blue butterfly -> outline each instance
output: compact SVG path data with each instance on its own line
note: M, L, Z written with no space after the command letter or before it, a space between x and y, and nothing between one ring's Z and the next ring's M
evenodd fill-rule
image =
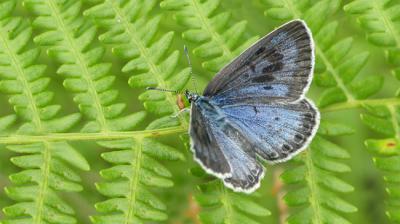
M235 191L250 193L257 189L264 174L264 169L257 159L262 159L268 162L275 163L286 161L302 151L307 147L314 136L319 125L319 113L313 103L304 97L311 83L314 65L314 46L311 32L303 20L293 20L265 36L223 68L207 86L202 96L186 91L185 95L191 104L191 115L189 132L191 139L191 148L194 154L194 159L209 173L223 180L224 184Z

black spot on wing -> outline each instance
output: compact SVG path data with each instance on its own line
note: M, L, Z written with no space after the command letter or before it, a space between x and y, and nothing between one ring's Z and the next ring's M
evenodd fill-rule
M274 48L269 51L268 50L264 56L263 54L263 58L271 62L281 62L283 60L284 56L282 53L281 54L277 48Z
M253 109L256 114L259 112L256 106L253 106Z
M265 51L266 48L263 46L259 48L255 53L256 57L257 56L261 54Z
M283 150L287 152L288 150L289 152L292 151L292 147L291 146L287 144L283 144L282 147Z
M294 137L294 141L297 143L301 143L304 142L305 138L304 136L300 134L296 134Z
M258 76L252 79L252 82L256 83L260 83L271 82L275 80L275 79L272 74L267 74L259 76Z
M242 176L234 176L227 178L224 179L224 182L231 184L234 188L244 190L248 190L253 188L258 184L259 184L261 176L262 176L263 170L262 166L260 164L256 164L256 165L255 169L247 170L246 171L247 174L245 174Z
M254 64L250 63L249 62L249 67L252 72L254 73L255 71L256 66Z
M262 73L269 73L279 71L283 68L283 63L281 62L276 62L278 63L274 63L267 66L262 69Z

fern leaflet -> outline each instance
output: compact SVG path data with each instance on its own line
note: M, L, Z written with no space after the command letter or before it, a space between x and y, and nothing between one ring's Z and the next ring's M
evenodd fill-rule
M9 197L17 201L14 205L4 208L4 213L9 217L1 223L60 223L75 223L74 210L69 206L57 195L57 191L81 191L80 177L73 169L89 170L89 164L76 150L65 141L54 142L42 141L32 144L8 145L7 149L24 155L13 157L10 161L24 170L9 177L14 186L6 187L6 192ZM0 19L0 35L1 73L0 90L10 95L9 101L13 106L18 116L23 120L23 124L16 131L21 134L42 134L54 132L64 132L79 121L81 115L73 114L62 117L56 117L61 107L57 105L50 105L54 94L46 89L51 79L44 76L46 66L34 63L39 55L39 49L26 47L29 42L32 31L27 21L17 17L5 17ZM15 1L8 1L1 6L9 13L2 12L4 16L10 15L15 5ZM6 127L16 118L10 117L5 117L0 120Z
M364 31L366 32L367 40L373 44L384 48L387 52L388 62L397 67L394 71L398 78L400 75L400 65L399 61L400 53L400 24L399 20L400 12L400 5L397 1L389 0L373 0L369 1L361 0L354 0L344 6L344 10L350 14L354 14L358 16L358 21Z
M179 52L175 50L171 54L168 50L172 44L173 32L169 32L162 35L159 39L155 40L161 16L150 16L149 13L156 3L154 0L148 1L139 0L133 1L119 0L121 1L105 1L85 11L85 15L92 17L98 24L106 29L106 32L98 37L101 41L112 46L112 50L116 55L128 60L128 61L122 69L123 72L134 72L134 75L130 77L129 84L133 87L138 88L153 87L157 86L161 88L180 90L185 86L189 78L189 69L185 69L179 72L176 71L179 57ZM169 93L154 91L146 91L139 96L139 100L144 101L144 106L148 111L158 115L169 115L178 112L175 96ZM182 124L187 126L186 120L181 119Z
M251 44L259 38L254 36L243 42L246 29L246 21L237 22L233 24L229 23L230 13L226 12L217 13L220 0L209 0L205 1L191 0L178 1L176 0L165 0L160 4L161 8L175 11L174 17L178 23L188 29L182 33L182 37L186 40L194 42L199 46L193 49L194 56L201 58L203 67L208 70L214 72L220 70L222 66L229 62ZM269 211L256 204L247 196L236 193L224 188L220 180L207 182L199 187L203 189L196 196L197 201L203 209L200 214L200 219L205 223L220 223L224 222L229 223L237 223L241 222L250 223L259 223L249 216L253 215L258 216L265 216L270 214ZM217 197L209 203L203 199ZM245 209L246 205L250 206L255 209L253 212L249 209ZM231 25L231 28L226 28ZM219 207L216 210L215 206Z
M382 77L376 76L354 79L366 63L369 54L365 52L354 55L349 54L352 44L352 37L337 41L335 35L338 25L337 21L326 22L329 15L333 15L340 5L340 1L320 1L312 6L308 1L292 1L288 0L280 2L265 0L270 7L264 12L268 16L277 19L301 18L305 20L313 31L316 52L315 83L322 87L326 87L318 101L319 107L325 107L342 102L351 104L376 93L382 87L383 81ZM350 223L337 212L350 213L357 210L354 206L336 196L336 193L353 191L353 187L338 178L334 174L350 171L349 167L339 160L349 157L347 152L319 135L335 131L336 124L328 124L323 120L318 135L312 143L310 149L302 158L302 164L296 170L300 167L306 173L300 178L295 178L296 171L289 169L281 177L288 183L297 183L302 182L306 184L306 188L301 188L296 191L288 193L285 198L289 206L307 205L302 211L289 217L289 223L309 222L316 223ZM350 134L345 132L342 134Z
M160 200L151 193L148 189L152 187L171 187L173 184L169 178L171 174L161 163L157 162L154 158L165 160L175 160L184 158L182 154L167 146L159 143L152 139L145 138L143 139L125 139L117 141L101 142L99 144L107 148L114 149L122 149L122 150L103 153L102 156L108 162L115 164L115 166L101 171L101 175L107 182L98 183L97 188L104 195L113 198L95 205L99 212L105 213L105 215L92 217L93 223L141 223L146 220L152 220L159 221L168 219L165 213L166 206Z
M388 194L387 203L387 214L391 220L396 223L400 223L400 217L399 213L400 209L400 193L398 189L400 184L400 177L399 173L400 169L399 165L400 161L399 145L400 141L400 128L399 119L400 113L398 104L390 104L383 106L377 106L369 104L363 104L368 113L362 114L361 119L363 123L376 132L384 136L384 138L378 139L367 139L365 142L366 147L374 157L373 160L377 168L383 173L386 184L386 190Z
M242 21L231 24L229 21L231 17L229 12L216 13L221 0L209 0L205 1L193 0L163 0L160 5L163 9L172 10L176 12L174 17L178 23L188 29L182 33L182 37L186 40L193 42L200 46L193 49L194 55L204 60L203 67L209 71L216 72L220 70L222 65L226 64L259 38L255 36L248 38L246 42L243 42L243 38L246 30L246 21Z
M388 193L387 206L387 214L393 222L400 223L400 195L397 189L399 185L399 177L397 173L400 169L399 163L400 159L398 152L398 145L400 137L399 124L399 106L399 102L397 98L395 101L379 106L368 103L362 104L368 113L361 116L362 121L373 130L389 138L379 139L369 139L365 141L367 149L371 152L374 157L374 162L378 169L383 172L386 188ZM344 10L349 13L357 15L358 21L367 35L367 40L373 44L384 48L387 54L387 58L389 63L396 67L393 72L397 79L400 79L400 66L399 62L400 50L400 24L398 19L400 15L400 5L395 1L388 0L382 1L364 1L356 0L345 5ZM397 90L396 97L400 94Z
M124 103L114 103L118 96L118 91L111 89L115 77L108 74L111 67L111 63L100 63L104 53L104 47L93 47L92 43L96 35L96 28L90 23L84 20L80 16L81 2L68 0L63 2L53 1L33 1L27 0L24 5L39 16L33 22L34 27L46 30L34 38L34 41L40 45L49 47L48 52L49 56L62 63L57 72L66 77L63 84L65 88L75 93L74 101L79 104L79 108L82 114L91 121L82 128L82 132L107 132L115 130L128 130L134 128L138 123L144 119L145 113L141 112L135 113L130 115L122 116L122 113L126 106Z
M196 200L202 208L202 210L199 216L202 223L229 223L236 224L245 223L254 224L259 223L251 217L262 217L270 215L269 211L251 200L252 198L243 194L235 193L229 189L227 189L219 180L215 180L199 185L199 194L195 195Z
M101 27L105 29L105 33L101 34L99 38L102 42L112 47L112 52L128 61L121 71L133 73L128 82L130 86L137 88L152 87L180 90L185 86L189 77L189 70L185 69L180 72L176 72L179 56L178 50L170 53L169 49L172 43L173 33L169 32L161 35L159 39L154 38L156 37L161 16L151 16L150 12L154 8L156 1L141 1L105 1L85 11L85 15L91 17ZM118 220L123 220L124 223L139 223L148 220L166 220L165 205L145 189L152 186L161 187L167 187L172 186L172 182L166 178L170 176L167 170L146 156L152 152L154 158L163 159L183 159L183 155L165 156L168 151L173 152L171 148L161 143L147 139L134 139L138 143L130 148L137 156L128 162L136 167L130 171L134 178L128 178L130 192L125 195L129 207L116 209L123 212L124 216L118 215ZM146 91L139 96L147 111L161 117L152 122L146 129L164 128L180 126L187 127L187 120L183 117L170 117L178 112L175 96L170 93L151 91ZM94 223L107 223L109 215L103 215L93 219ZM110 197L120 196L104 190L104 187L99 187L100 192ZM110 213L116 210L105 210L100 208L102 203L97 204L97 211ZM159 169L148 167L147 161L152 161ZM150 178L150 173L155 176Z

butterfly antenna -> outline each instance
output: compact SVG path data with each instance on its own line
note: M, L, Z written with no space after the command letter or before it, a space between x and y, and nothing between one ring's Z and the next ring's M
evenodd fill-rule
M196 82L195 78L193 74L193 70L191 62L189 55L188 49L186 45L184 45L184 50L188 63L190 69L190 73L191 79L195 92L198 93L197 88Z
M160 88L152 87L146 87L146 90L154 90L164 92L172 92L178 94L179 94L179 91L175 90L164 89Z

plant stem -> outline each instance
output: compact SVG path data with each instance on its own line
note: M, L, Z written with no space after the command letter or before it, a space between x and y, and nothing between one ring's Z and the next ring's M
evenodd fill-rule
M186 132L187 128L180 126L175 127L167 128L151 130L135 131L117 132L97 133L59 133L40 135L31 136L27 135L20 135L0 136L0 144L23 144L39 142L46 141L73 141L96 140L109 140L129 138L134 138L155 137L173 134Z
M347 102L334 104L330 106L320 109L321 112L334 112L334 111L350 109L361 107L362 105L367 104L374 106L383 106L396 105L400 105L400 98L386 98L382 99L377 99L357 100L349 101Z

